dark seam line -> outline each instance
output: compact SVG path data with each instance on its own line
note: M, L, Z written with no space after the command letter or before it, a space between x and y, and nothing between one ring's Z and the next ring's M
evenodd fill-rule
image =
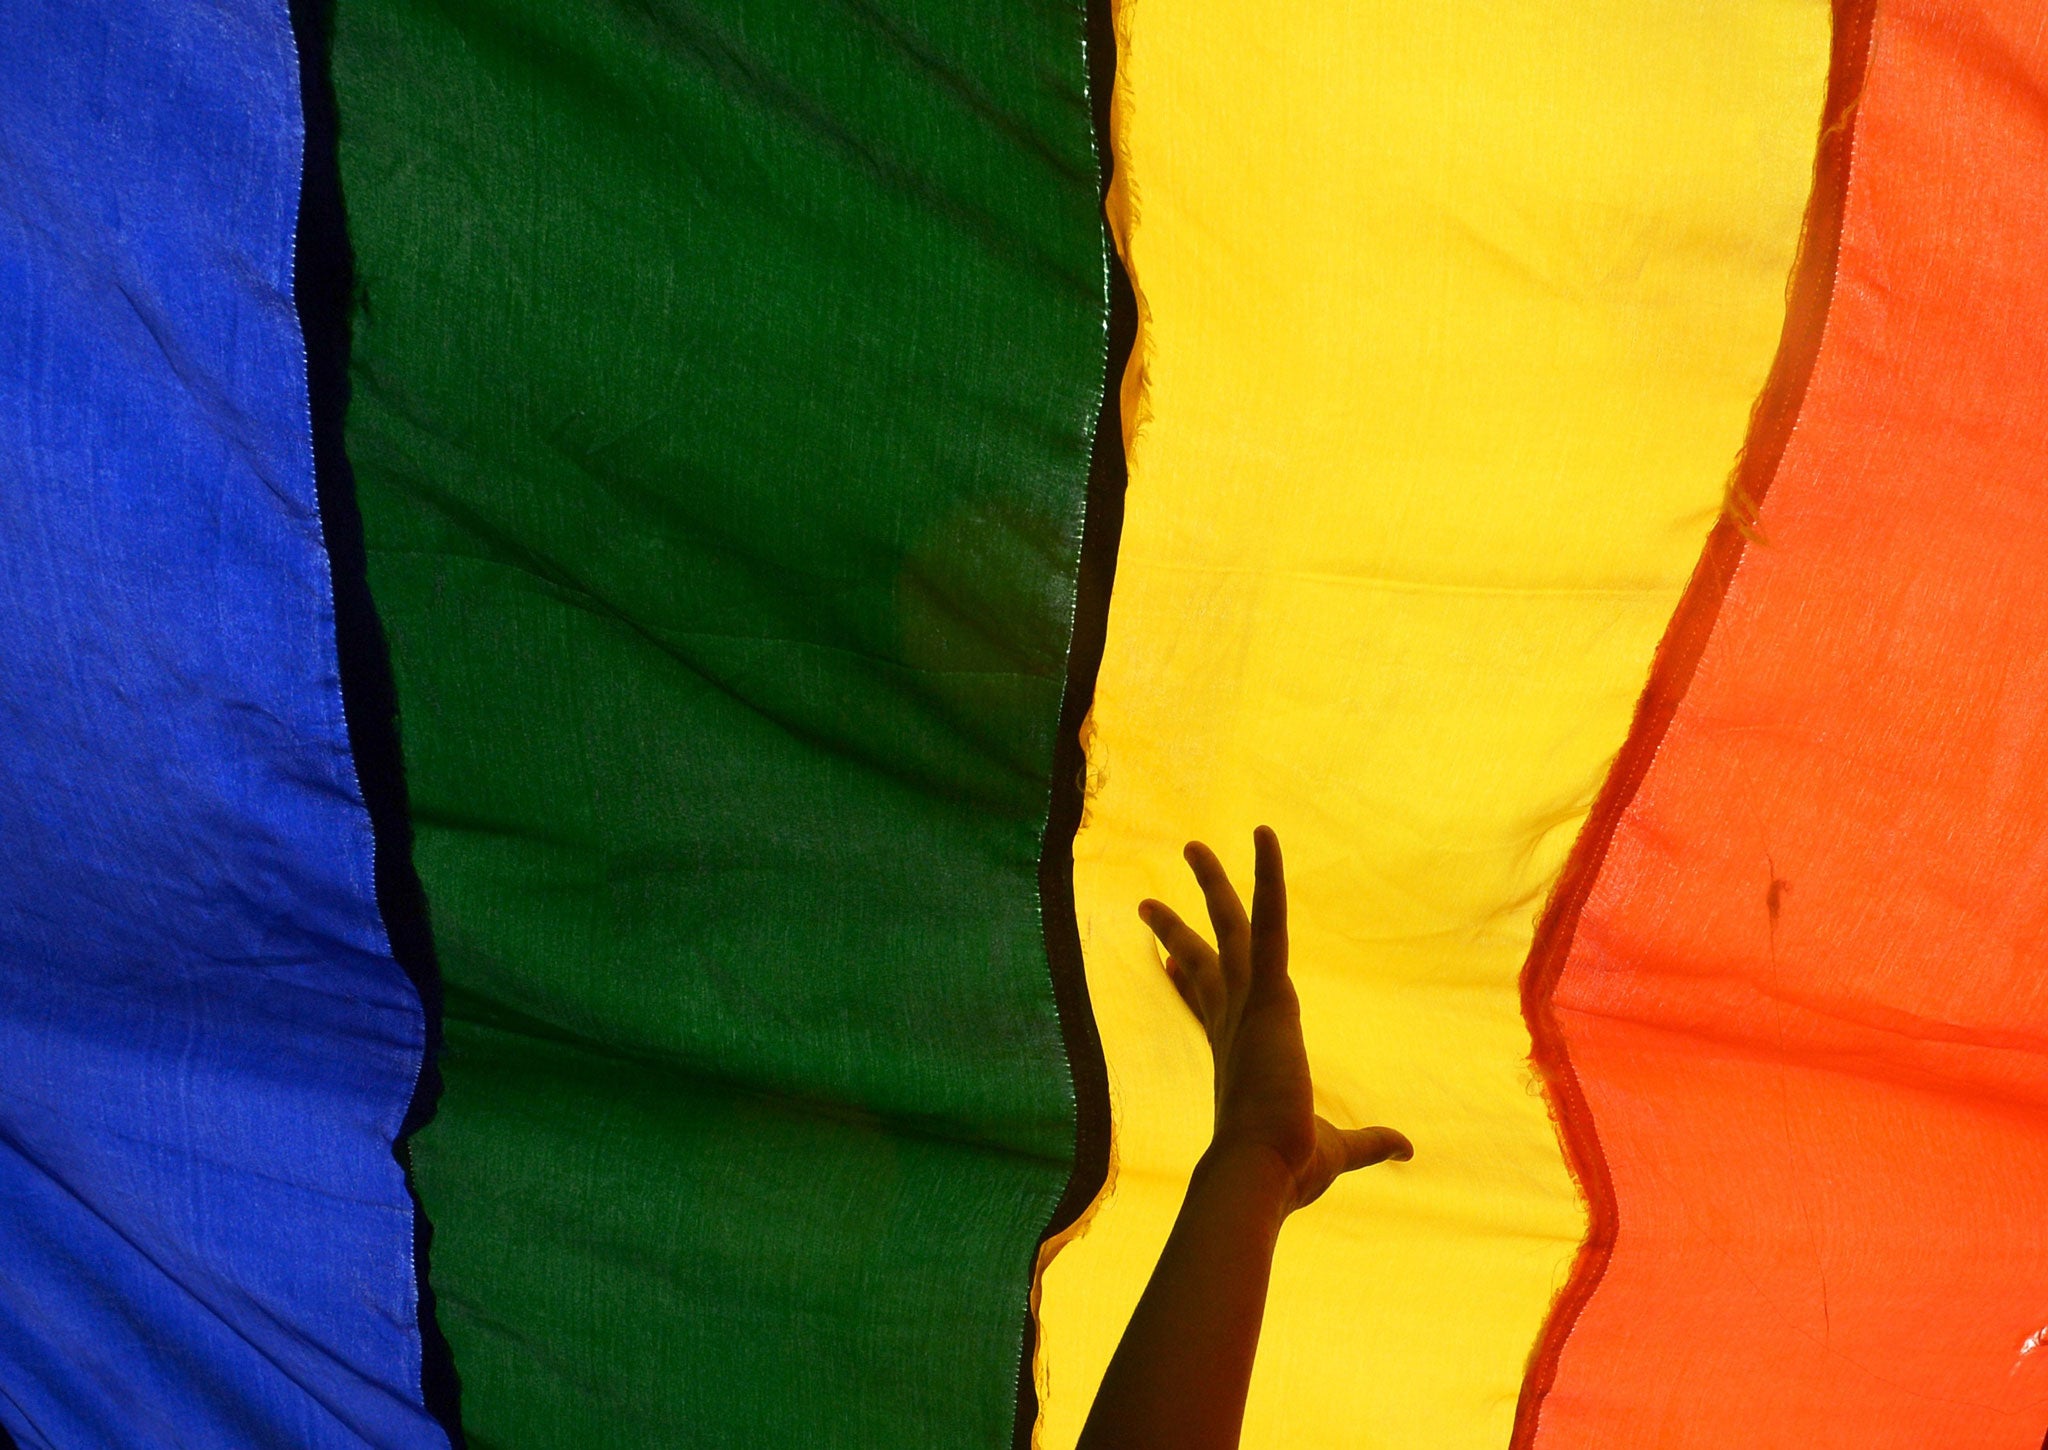
M1040 858L1039 895L1048 964L1076 1106L1074 1160L1071 1174L1024 1271L1029 1293L1023 1317L1013 1450L1031 1450L1039 1409L1035 1380L1037 1275L1040 1250L1079 1219L1107 1181L1111 1148L1111 1107L1104 1054L1087 986L1073 887L1073 845L1085 805L1087 757L1080 733L1091 706L1103 651L1123 520L1127 473L1120 405L1121 383L1136 338L1137 310L1133 288L1108 228L1106 208L1115 163L1110 107L1117 65L1112 0L1085 0L1087 81L1097 166L1098 204L1109 300L1102 394L1090 461L1067 674L1053 756L1050 805Z
M1589 1230L1534 1348L1521 1387L1509 1450L1534 1450L1543 1404L1557 1377L1563 1350L1611 1261L1619 1226L1618 1200L1599 1134L1557 1018L1554 998L1583 910L1618 827L1652 765L1696 671L1747 543L1768 544L1758 525L1758 510L1784 456L1820 353L1835 283L1851 168L1855 121L1873 41L1875 0L1834 0L1830 64L1809 200L1790 283L1780 344L1730 477L1725 506L1661 641L1626 739L1538 923L1520 983L1523 1014L1531 1036L1533 1063L1543 1080L1569 1169L1588 1200Z
M289 0L290 23L298 54L305 136L292 291L306 351L316 497L330 567L341 694L348 742L373 836L373 891L392 954L420 997L425 1027L421 1065L393 1150L412 1202L413 1263L423 1402L457 1450L463 1450L458 1381L450 1348L439 1326L429 1271L432 1229L413 1180L408 1139L432 1117L443 1086L438 1066L442 1018L440 976L423 887L413 865L411 827L397 723L395 689L386 639L369 590L364 532L344 431L350 386L351 314L355 282L339 168L337 104L331 77L332 0Z

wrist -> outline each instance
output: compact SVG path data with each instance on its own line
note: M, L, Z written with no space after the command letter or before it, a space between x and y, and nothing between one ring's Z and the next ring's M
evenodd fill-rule
M1233 1141L1214 1139L1196 1165L1190 1191L1222 1190L1255 1206L1271 1210L1275 1225L1291 1211L1296 1190L1295 1173L1280 1153L1269 1145L1255 1141Z

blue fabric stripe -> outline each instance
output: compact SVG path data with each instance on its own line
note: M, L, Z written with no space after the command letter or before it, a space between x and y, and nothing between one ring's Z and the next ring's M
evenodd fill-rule
M420 1066L424 1026L418 996L391 957L372 891L372 836L347 749L328 570L315 500L304 350L290 292L302 138L296 57L284 0L14 0L0 45L0 1416L24 1447L446 1446L421 1402L410 1201L392 1148Z

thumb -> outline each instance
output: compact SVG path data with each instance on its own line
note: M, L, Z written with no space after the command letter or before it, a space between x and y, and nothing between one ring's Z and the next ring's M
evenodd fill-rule
M1413 1147L1405 1135L1391 1128L1375 1126L1359 1129L1335 1130L1340 1148L1339 1173L1349 1172L1389 1160L1406 1161L1413 1157Z

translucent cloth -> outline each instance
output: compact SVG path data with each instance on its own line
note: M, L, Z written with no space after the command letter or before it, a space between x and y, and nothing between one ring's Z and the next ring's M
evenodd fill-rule
M1847 1446L1928 1450L2037 1450L2048 1422L2048 1218L2048 890L2048 437L2041 402L2048 392L2048 29L2029 0L1885 0L1875 8L1860 96L1849 111L1847 194L1825 331L1789 442L1734 575L1702 573L1673 636L1705 605L1712 633L1636 792L1611 832L1552 1001L1589 1115L1577 1136L1605 1167L1613 1246L1561 1353L1532 1441L1538 1446Z
M339 0L336 65L344 184L361 282L348 443L360 485L374 595L391 637L418 853L447 991L446 1096L413 1155L434 1232L432 1272L474 1446L1002 1445L1012 1434L1034 1248L1074 1167L1074 1098L1048 962L1038 887L1090 459L1103 385L1106 259L1078 0L933 7L776 1Z
M334 600L316 490L306 347L293 296L303 134L298 63L284 5L231 0L202 6L30 0L7 6L0 69L0 1423L25 1447L432 1447L447 1441L422 1404L411 1203L393 1148L421 1066L424 1017L378 915L370 820L358 788L340 687Z
M1415 1139L1416 1160L1347 1179L1283 1234L1246 1427L1247 1446L1497 1450L1506 1442L1525 1363L1582 1234L1581 1207L1531 1071L1517 985L1536 915L1626 729L1655 647L1711 524L1775 346L1813 158L1830 45L1825 4L1163 4L1134 0L1120 8L1114 217L1140 300L1139 354L1124 384L1131 490L1089 750L1098 790L1076 847L1080 922L1118 1116L1114 1190L1045 1275L1041 1363L1046 1446L1070 1446L1209 1128L1207 1049L1162 974L1133 907L1145 894L1195 906L1178 848L1195 835L1247 872L1251 827L1269 821L1286 844L1308 1048L1332 1117L1397 1124Z

